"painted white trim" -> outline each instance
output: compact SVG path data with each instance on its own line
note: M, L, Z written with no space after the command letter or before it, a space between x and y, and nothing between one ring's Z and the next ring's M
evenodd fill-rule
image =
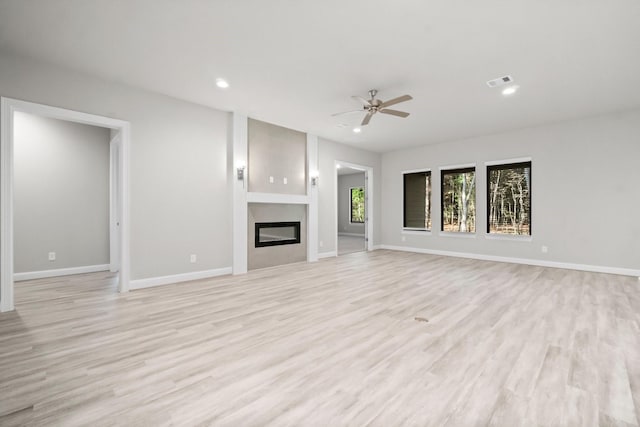
M374 182L374 178L373 167L356 164L348 162L337 160L334 160L334 208L334 236L338 236L339 225L338 210L339 184L338 183L338 170L337 165L348 168L365 171L365 194L367 202L365 207L366 225L365 238L367 238L367 251L373 250L374 232ZM336 254L337 252L338 242L336 237Z
M469 164L449 165L445 166L441 166L439 167L439 171L455 170L456 169L474 168L476 167L476 163L467 163Z
M375 245L372 250L380 250L382 249L382 245Z
M130 281L130 289L132 290L179 283L190 281L198 280L232 274L233 270L232 267L225 267L216 269L165 276L142 279L138 279Z
M401 171L402 176L403 175L413 173L427 172L431 172L431 168L420 168L422 169L417 169L405 170Z
M476 238L478 234L474 233L468 232L454 232L440 231L437 235L444 237L465 238Z
M614 267L569 263L541 260L506 257L480 254L446 251L420 248L388 245L381 245L382 249L445 256L474 259L488 261L500 262L557 268L593 272L631 276L640 276L640 270Z
M129 194L130 166L130 124L126 121L55 107L3 97L0 104L0 155L1 159L0 170L0 311L10 311L14 309L13 274L13 127L14 113L18 111L45 117L117 130L120 138L119 163L119 203L120 233L119 240L120 250L118 292L125 292L129 291L130 267L130 198Z
M109 146L110 151L109 158L109 230L110 271L116 273L119 269L119 252L120 248L119 243L119 215L120 211L119 207L118 198L119 187L118 185L119 177L118 170L120 143L120 135L116 134L110 141Z
M247 192L246 198L248 203L266 203L289 204L309 204L310 200L310 197L306 195L280 194L281 193L267 193Z
M326 252L318 253L318 258L321 259L333 257L337 257L337 252L335 251L329 251L331 252Z
M513 235L505 234L485 233L485 239L490 240L516 241L525 242L533 242L533 236L529 235Z
M316 262L318 258L319 224L319 213L318 188L320 180L318 162L319 158L318 153L318 138L316 135L306 134L307 148L307 192L308 196L307 217L307 262ZM311 182L314 176L318 178L315 187Z
M95 265L78 267L74 267L39 271L30 272L14 273L14 282L28 280L64 276L98 272L110 270L110 264L104 264L102 265Z
M342 232L338 232L338 236L347 236L360 237L364 237L366 236L362 233L354 233Z
M432 231L427 229L418 229L404 228L401 230L401 234L410 235L415 235L430 236L432 235Z
M532 158L530 157L522 157L520 158L505 159L503 160L488 161L484 162L485 167L486 166L505 165L516 163L532 162Z
M249 174L247 166L248 162L248 116L236 113L232 113L229 136L229 152L231 156L230 163L230 169L228 177L232 190L233 197L232 222L233 255L232 262L233 273L234 275L247 273L248 259L248 211L247 196L248 178ZM238 180L236 174L236 168L241 165L245 167L244 180Z

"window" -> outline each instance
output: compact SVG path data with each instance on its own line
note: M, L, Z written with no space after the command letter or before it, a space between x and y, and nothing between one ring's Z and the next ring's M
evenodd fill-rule
M365 217L365 195L363 187L358 187L354 188L350 188L350 223L364 223Z
M531 235L531 162L505 164L487 166L487 198L488 202L487 223L488 233L497 234L520 235Z
M420 171L420 172L403 173L403 190L404 194L403 217L403 228L410 229L427 230L431 229L431 171Z
M475 194L475 167L470 168L443 170L441 172L441 230L448 232L474 233L476 229L475 224L476 217Z

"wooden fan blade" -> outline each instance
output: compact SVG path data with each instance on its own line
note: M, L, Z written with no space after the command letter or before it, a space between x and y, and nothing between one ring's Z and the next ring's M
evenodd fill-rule
M413 99L410 95L404 95L399 97L398 97L381 103L379 107L379 108L383 108L403 102Z
M361 103L366 107L372 106L371 105L371 103L367 100L359 96L352 96L352 100L353 99Z
M361 126L363 126L367 125L370 121L372 116L373 116L373 112L368 112L364 118L361 124Z
M409 116L411 114L406 112L395 110L387 109L383 109L378 111L380 112L380 113L393 115L396 116L405 118Z
M353 113L359 113L363 112L363 109L359 109L355 110L351 110L337 113L335 113L330 116L336 116Z

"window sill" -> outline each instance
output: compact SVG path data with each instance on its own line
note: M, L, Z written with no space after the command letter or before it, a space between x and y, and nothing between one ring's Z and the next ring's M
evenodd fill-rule
M464 238L476 238L476 233L464 232L451 232L441 231L440 233L439 231L439 236L445 237Z
M431 230L423 229L404 228L401 230L401 234L408 235L431 235Z
M497 240L512 241L529 242L533 242L533 237L529 235L513 235L503 234L488 233L484 236L488 240Z

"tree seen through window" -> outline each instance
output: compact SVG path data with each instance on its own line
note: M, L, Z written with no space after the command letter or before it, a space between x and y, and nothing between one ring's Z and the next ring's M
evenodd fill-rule
M350 222L355 223L364 223L365 217L365 201L364 188L362 187L350 188Z

